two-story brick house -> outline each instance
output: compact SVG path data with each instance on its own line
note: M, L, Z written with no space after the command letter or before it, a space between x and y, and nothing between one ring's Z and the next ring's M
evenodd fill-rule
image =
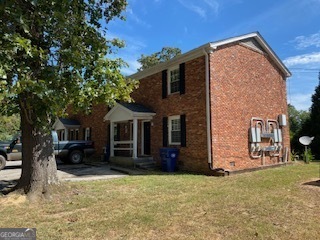
M171 147L178 148L180 152L178 164L179 168L187 171L210 174L217 168L232 171L260 168L266 166L280 165L286 162L290 151L289 130L286 120L287 112L286 89L286 79L291 74L258 32L244 35L206 44L159 65L129 76L140 81L140 87L132 93L135 104L119 103L108 111L105 106L98 106L90 116L80 116L76 118L84 129L91 129L92 139L100 149L108 143L110 147L111 160L118 162L117 156L125 156L135 160L141 156L150 156L160 164L159 150L163 147Z

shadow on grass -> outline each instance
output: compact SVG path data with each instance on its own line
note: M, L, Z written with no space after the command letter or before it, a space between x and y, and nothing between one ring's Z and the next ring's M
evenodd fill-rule
M318 181L313 181L304 183L303 185L315 186L320 187L320 180L316 180Z

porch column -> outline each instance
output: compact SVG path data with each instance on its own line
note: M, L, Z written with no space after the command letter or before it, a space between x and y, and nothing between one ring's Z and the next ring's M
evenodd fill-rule
M63 140L67 141L68 139L68 128L64 128L64 139Z
M110 121L110 157L114 157L114 122L112 121Z
M133 121L133 153L132 157L135 158L137 158L138 154L137 148L138 146L138 119L134 118Z

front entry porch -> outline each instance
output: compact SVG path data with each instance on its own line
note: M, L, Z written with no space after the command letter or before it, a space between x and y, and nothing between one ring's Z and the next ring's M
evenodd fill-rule
M151 110L140 104L132 103L117 103L108 113L104 118L105 121L110 121L110 162L116 164L126 166L136 166L139 162L148 160L153 161L150 157L151 151L151 121L155 113Z

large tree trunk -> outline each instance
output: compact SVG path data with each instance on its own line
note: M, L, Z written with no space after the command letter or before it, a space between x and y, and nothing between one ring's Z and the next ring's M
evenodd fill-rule
M30 124L26 118L25 114L21 114L22 145L22 171L21 176L14 190L23 190L25 194L27 194L30 200L34 200L48 195L50 185L54 185L59 183L57 173L57 167L54 154L53 141L50 131L38 127L32 124Z

